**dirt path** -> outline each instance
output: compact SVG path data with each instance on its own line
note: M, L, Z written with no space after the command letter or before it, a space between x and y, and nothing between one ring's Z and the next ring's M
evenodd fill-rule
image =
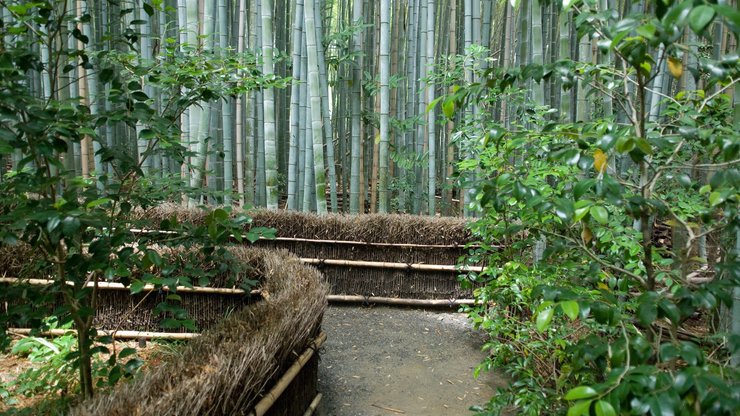
M328 309L322 325L329 338L322 349L319 370L319 388L323 398L318 414L324 416L353 416L410 415L426 416L447 415L470 415L469 406L485 403L504 382L493 374L484 373L477 379L473 379L473 369L483 359L481 335L472 331L463 314L434 312L382 307L333 306Z

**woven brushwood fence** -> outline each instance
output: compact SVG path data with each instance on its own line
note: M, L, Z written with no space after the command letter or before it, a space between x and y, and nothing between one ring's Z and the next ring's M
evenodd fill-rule
M206 287L187 288L182 287L176 291L180 301L175 303L194 324L198 331L213 327L231 313L262 299L259 288L253 291L235 290L246 281L257 281L260 286L266 272L261 252L239 249L232 250L233 254L225 259L228 263L224 268L225 272L215 272L217 265L203 263L203 257L199 251L162 247L156 247L166 264L174 265L176 275L186 275L189 267L194 265L213 274ZM127 287L116 283L100 282L98 293L98 305L94 323L95 327L111 330L154 332L163 330L163 322L171 316L166 313L160 313L158 308L172 292L166 289L146 289L133 295ZM45 276L53 275L52 271L40 269L31 248L25 245L3 246L0 250L0 289L18 291L17 287L10 286L16 283L34 286L36 292L47 298L45 310L64 304L58 287L51 286ZM188 332L187 328L167 329L168 332ZM12 303L25 302L22 298L6 300ZM133 271L135 278L141 271Z
M183 305L201 328L208 328L201 336L191 339L179 354L170 356L161 364L137 376L132 382L120 384L113 390L86 401L71 411L72 415L190 415L213 414L274 415L303 415L317 396L318 357L316 353L326 336L320 333L320 325L327 302L328 287L316 269L305 265L288 251L235 247L229 249L235 262L241 262L239 276L216 275L212 281L216 287L196 289L207 293L178 290ZM152 307L167 293L145 290L135 296L113 283L98 287L101 294L97 325L104 330L119 329L144 331L157 329L160 318L152 314ZM39 270L27 270L16 260L24 248L17 246L0 250L0 260L6 271L22 277L11 284L44 287L39 279L34 281L23 276ZM163 250L162 256L169 261L195 261L188 252ZM259 280L258 289L246 291L223 288L227 284L233 288L242 279ZM13 278L4 277L0 284L9 285Z
M352 296L448 300L473 297L471 291L461 289L458 276L466 271L456 267L461 257L467 254L472 237L464 219L390 214L375 214L350 216L333 214L322 216L297 212L256 210L247 213L253 220L250 226L275 228L276 239L263 239L255 243L259 247L288 250L306 262L315 266L323 273L330 285L332 295L348 295ZM198 223L204 221L205 214L198 210L184 210L172 207L159 207L140 214L156 222L175 217L181 222L188 221Z

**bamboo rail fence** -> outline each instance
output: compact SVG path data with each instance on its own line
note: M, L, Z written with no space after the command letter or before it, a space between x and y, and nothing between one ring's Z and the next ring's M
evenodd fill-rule
M201 335L198 333L167 333L161 332L139 331L121 330L117 331L97 330L105 336L110 336L115 339L155 339L178 340L190 340ZM66 335L68 332L76 333L76 330L70 329L52 329L38 333L37 335L54 337ZM22 335L26 336L32 334L32 329L26 328L9 328L7 332L16 335Z
M314 355L317 350L323 345L327 337L326 333L322 332L306 349L276 383L255 406L249 416L264 416L281 396L286 389L303 368Z

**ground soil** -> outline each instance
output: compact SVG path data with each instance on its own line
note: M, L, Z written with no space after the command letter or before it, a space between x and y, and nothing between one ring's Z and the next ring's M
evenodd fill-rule
M496 388L506 383L503 378L495 374L483 372L477 380L473 376L474 369L486 356L480 350L483 340L483 335L471 329L464 314L457 313L381 307L331 306L326 312L322 326L329 337L321 350L319 370L319 388L323 396L318 414L322 416L352 416L411 415L426 416L449 415L471 415L470 406L486 403L494 394Z
M162 362L162 356L175 351L173 347L167 348L162 348L162 345L156 343L148 342L145 347L141 347L137 341L122 341L116 341L116 347L119 351L125 348L137 348L136 356L145 362L145 367L150 366L155 366ZM34 364L30 362L27 358L19 356L7 352L5 353L0 353L0 386L16 379L20 373L34 367ZM9 401L0 399L0 414L4 414L14 409L18 410L28 407L35 406L43 400L53 399L52 396L37 395L29 397L21 395L13 394ZM107 360L110 355L104 354L98 359Z

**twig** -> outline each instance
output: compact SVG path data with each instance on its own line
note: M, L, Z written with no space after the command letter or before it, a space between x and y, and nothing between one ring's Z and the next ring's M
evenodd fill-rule
M385 410L398 414L405 414L406 412L402 410L396 409L389 407L381 405L375 404L370 405L372 406L381 409Z
M538 231L548 235L564 239L576 245L592 259L603 266L626 275L638 281L644 288L647 284L646 280L641 276L615 265L609 263L599 257L592 251L582 243L573 238L561 234L540 229Z

